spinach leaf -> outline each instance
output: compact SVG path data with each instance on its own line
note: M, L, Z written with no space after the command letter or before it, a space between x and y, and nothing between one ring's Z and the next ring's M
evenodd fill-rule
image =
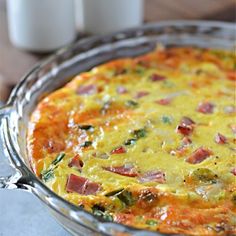
M126 206L132 206L135 202L134 197L133 199L132 193L126 190L123 190L123 191L119 193L116 195L119 200L123 202Z
M168 124L172 124L172 120L170 116L162 116L161 119L163 123Z
M142 75L146 72L146 68L145 68L141 66L136 66L135 70L133 71L136 73L140 75Z
M78 125L79 129L88 131L93 132L94 130L94 126L90 125L79 125L79 127Z
M216 183L217 181L218 176L213 172L210 169L206 168L199 168L195 170L191 174L193 178L204 183Z
M53 178L54 178L54 169L55 169L57 164L65 157L65 153L60 153L52 162L49 168L48 169L41 172L42 180L45 182L47 182Z
M157 225L157 221L155 220L148 220L147 219L146 224L150 226L154 226Z
M136 108L138 105L138 103L137 102L132 100L129 100L125 102L125 105L128 107L132 108Z
M81 147L88 147L92 145L92 141L85 141L84 143L79 146Z
M105 194L106 197L108 197L116 195L125 189L123 188L115 190L114 190Z
M133 139L129 139L125 141L124 145L129 146L130 145L134 145L136 143L137 139L131 138Z
M65 153L60 153L52 163L54 165L58 164L65 156Z
M92 207L92 211L94 215L102 218L107 221L108 221L112 222L113 220L113 219L112 215L106 212L105 213L105 209L104 207L97 204L96 204Z
M54 178L54 169L50 168L49 170L44 171L41 173L42 177L42 180L45 182L47 182L53 178Z
M136 139L138 139L142 138L146 136L147 132L145 129L137 129L139 130L135 130L133 131L133 135L134 135Z

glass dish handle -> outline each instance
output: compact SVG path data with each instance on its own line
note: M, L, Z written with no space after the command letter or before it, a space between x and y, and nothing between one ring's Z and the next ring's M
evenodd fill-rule
M2 122L11 111L11 107L7 105L6 106L0 107L0 188L11 189L18 188L17 185L18 180L21 178L21 174L14 168L12 167L10 162L4 153L4 148L6 153L6 148L4 143L3 140L3 126Z

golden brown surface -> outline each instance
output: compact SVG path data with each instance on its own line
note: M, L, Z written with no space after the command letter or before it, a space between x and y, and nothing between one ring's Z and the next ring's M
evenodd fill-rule
M236 233L235 224L236 185L235 140L236 125L235 118L235 58L231 52L191 48L173 48L165 49L161 47L155 51L134 59L129 58L112 61L77 76L67 85L51 94L41 101L32 115L29 127L28 140L29 155L33 170L45 183L48 187L67 200L106 219L137 227L168 233L181 233L195 235L224 235Z

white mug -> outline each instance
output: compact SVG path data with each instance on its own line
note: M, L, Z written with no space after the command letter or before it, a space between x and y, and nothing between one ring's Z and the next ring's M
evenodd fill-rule
M120 30L131 27L139 26L143 21L143 0L77 0L77 18L79 22L79 27L84 29L84 31L95 34L102 34ZM80 25L82 21L82 26Z
M52 51L73 41L76 35L75 19L74 4L74 0L7 0L9 34L11 42L17 47L31 51L42 52Z

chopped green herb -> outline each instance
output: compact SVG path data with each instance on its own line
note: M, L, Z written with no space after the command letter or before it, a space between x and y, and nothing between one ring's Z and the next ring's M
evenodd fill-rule
M129 100L125 102L125 105L128 107L134 108L138 106L138 103L137 102L132 100Z
M168 80L163 80L162 82L164 87L167 88L172 88L175 84L172 82Z
M58 164L65 156L65 153L60 153L52 163L54 165Z
M127 146L132 145L134 145L137 141L138 140L133 138L131 139L126 140L124 144Z
M94 126L90 125L79 125L79 129L84 130L86 130L92 132L94 131Z
M101 217L103 216L104 212L100 210L96 209L94 209L93 212L94 215Z
M51 168L51 169L44 171L40 174L42 175L42 180L45 182L47 182L53 178L54 178L54 169Z
M54 178L54 169L55 169L57 164L65 157L65 153L61 153L55 158L56 159L52 161L51 165L54 165L52 166L47 170L43 171L42 170L41 177L42 175L42 180L45 182L47 182L53 178Z
M145 73L146 71L146 69L145 68L141 66L137 66L134 71L136 73L141 75Z
M123 190L123 191L119 193L116 195L120 201L122 201L125 205L130 206L132 206L134 204L135 200L133 198L132 193L126 190Z
M157 221L155 220L148 220L147 219L146 224L150 226L154 226L157 225Z
M146 136L147 132L145 129L137 129L139 130L135 130L133 131L133 135L134 135L136 139L138 139L142 138Z
M119 189L106 193L105 196L108 197L116 195L122 191L124 190L124 188L120 188L122 189Z
M92 141L85 141L84 143L79 146L81 147L88 147L92 145Z
M136 215L136 220L139 221L143 220L144 218L144 216L142 215L138 215L137 217Z
M92 210L95 211L100 211L105 212L105 207L101 205L97 204L95 204L94 206L93 204Z
M161 120L162 120L163 123L168 124L172 124L172 120L171 117L167 116L162 116Z
M211 53L216 56L220 58L221 59L225 59L230 58L228 57L230 56L225 53L218 50L212 50Z
M96 205L93 206L92 209L94 215L102 218L107 221L108 221L112 222L113 220L112 214L111 216L109 213L105 212L105 208L96 204Z
M218 194L217 194L213 196L214 200L219 201L225 199L226 195L226 191L224 190L220 191L219 190Z
M199 168L195 170L194 170L191 175L197 180L198 180L205 183L211 182L212 183L216 183L217 179L218 176L213 172L210 169L206 168Z
M106 221L113 222L113 216L111 214L107 213L103 213L102 218Z

